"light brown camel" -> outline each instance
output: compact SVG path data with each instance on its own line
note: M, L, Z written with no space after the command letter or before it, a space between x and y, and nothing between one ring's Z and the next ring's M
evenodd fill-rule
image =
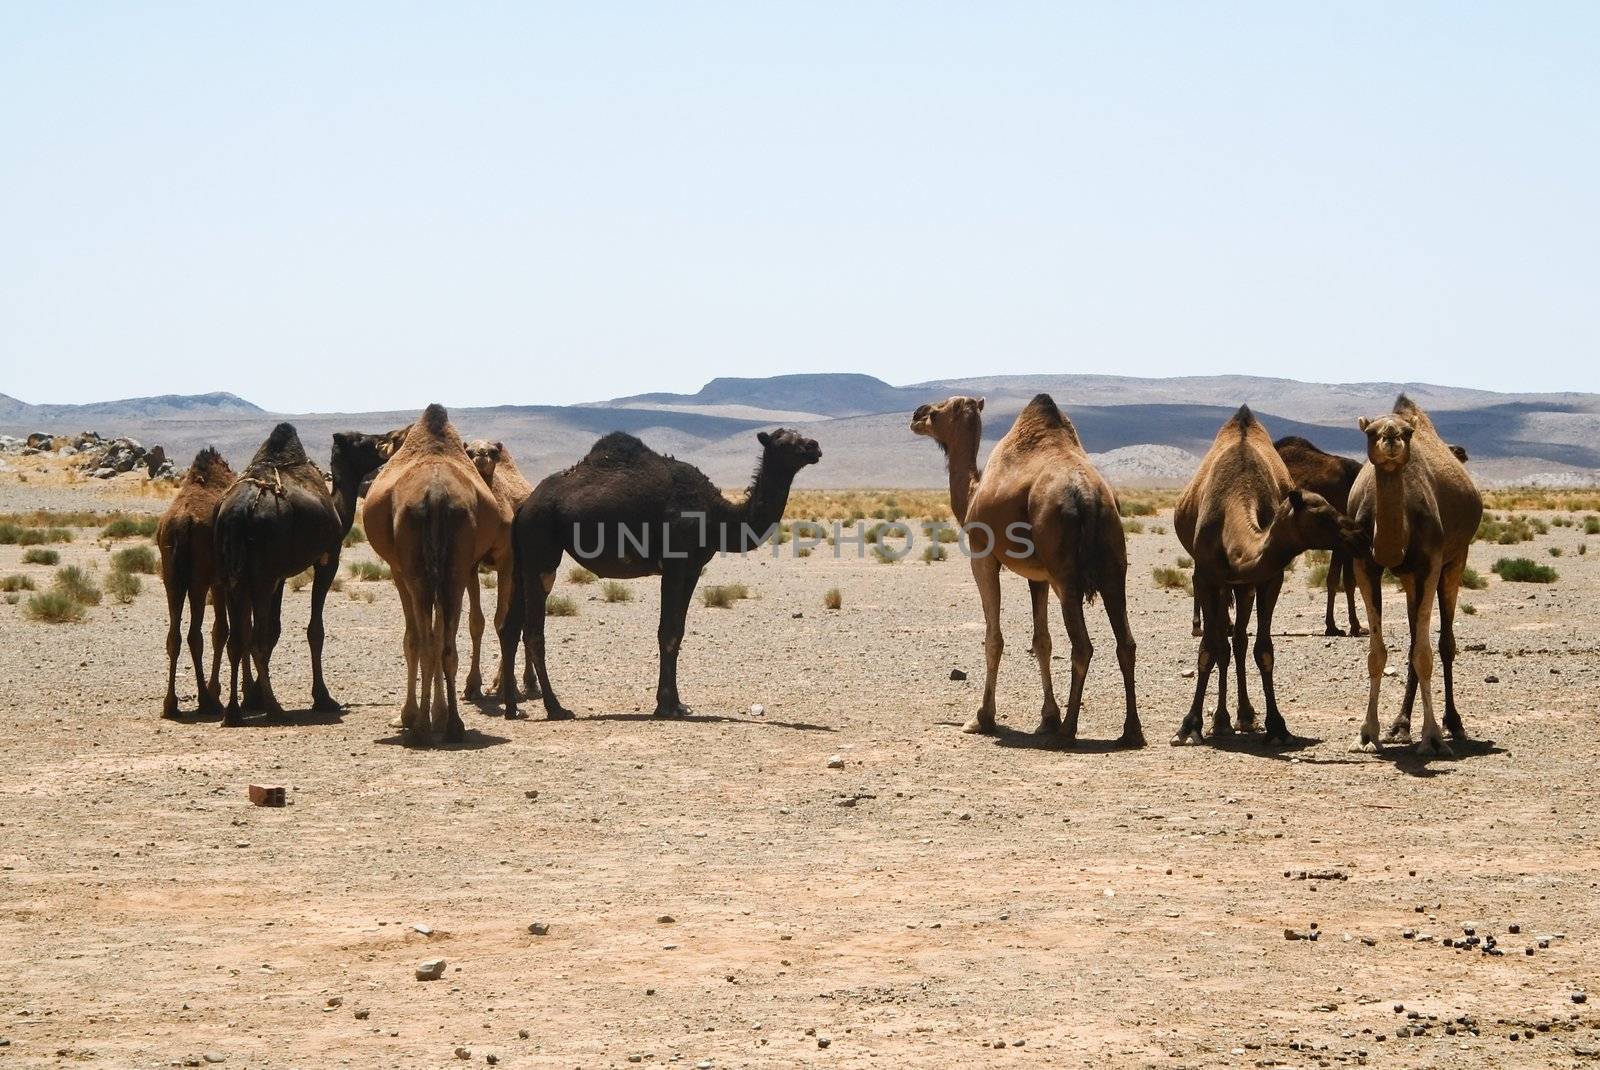
M389 564L405 616L405 650L407 665L407 698L401 716L403 740L409 745L426 745L431 729L449 742L459 742L464 734L455 691L457 664L456 639L463 595L478 561L507 540L511 516L479 477L443 407L434 404L409 428L403 442L372 483L362 513L366 534L375 552ZM511 555L502 553L497 567L501 586L513 583Z
M1218 704L1213 721L1213 736L1232 734L1226 703L1231 600L1235 613L1231 626L1233 655L1238 667L1238 730L1254 731L1256 718L1246 690L1244 657L1252 604L1259 602L1260 617L1254 653L1267 706L1266 740L1285 743L1290 736L1275 697L1272 617L1289 561L1311 548L1356 552L1360 545L1355 526L1317 493L1296 488L1267 431L1247 406L1242 406L1221 428L1175 508L1174 529L1194 562L1193 582L1202 613L1202 636L1198 658L1197 684L1192 704L1172 743L1202 742L1202 710L1212 668L1218 668Z
M159 521L156 538L161 553L162 577L169 609L169 626L167 638L168 686L161 716L175 718L180 710L175 687L184 601L189 607L188 645L195 673L199 710L203 713L221 713L219 672L228 630L226 595L217 578L215 550L215 513L223 496L237 476L215 447L200 449L180 484L177 494ZM211 677L208 685L203 674L203 620L208 593L212 596L213 612Z
M983 399L959 396L915 410L910 430L934 439L947 454L952 509L964 530L973 574L979 588L986 624L986 678L982 706L962 731L989 733L996 731L995 689L1003 645L1000 617L1000 572L1005 567L1029 580L1034 624L1033 652L1038 662L1044 696L1038 732L1061 732L1068 744L1076 740L1084 681L1093 651L1084 618L1083 603L1100 594L1116 639L1127 709L1119 744L1135 747L1145 744L1137 712L1134 676L1136 646L1126 614L1126 545L1115 494L1088 459L1074 427L1047 394L1037 395L1022 411L1008 433L994 447L986 470L977 469ZM1053 588L1061 605L1073 652L1068 710L1064 722L1054 696L1047 598Z
M1369 464L1364 466L1351 492L1351 512L1370 540L1370 554L1361 560L1355 573L1369 620L1369 692L1366 718L1353 750L1378 751L1378 702L1387 656L1381 622L1381 577L1385 567L1398 576L1406 594L1410 643L1410 671L1405 701L1384 742L1410 742L1412 699L1419 688L1425 713L1419 751L1446 755L1452 752L1435 720L1431 688L1433 659L1429 618L1436 598L1439 609L1439 651L1443 667L1446 708L1444 727L1455 740L1467 738L1453 694L1454 616L1463 572L1483 511L1482 497L1453 448L1443 442L1429 417L1403 394L1388 415L1357 421L1367 438Z
M466 446L467 455L480 475L503 506L514 516L516 509L532 492L532 486L521 473L507 447L500 441L475 440ZM485 620L481 607L478 571L475 567L468 584L469 613L468 622L472 647L471 661L463 695L470 700L481 697L481 641ZM496 630L504 625L508 612L515 612L518 604L518 592L513 589L496 585ZM524 646L523 688L528 697L538 697L538 692L530 647ZM498 568L500 556L512 554L509 528L505 545L496 547L480 564ZM489 692L496 694L502 690L501 667L498 667Z

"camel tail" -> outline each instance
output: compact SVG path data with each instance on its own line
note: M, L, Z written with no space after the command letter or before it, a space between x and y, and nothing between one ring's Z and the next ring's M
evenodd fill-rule
M218 575L227 589L233 589L244 577L249 556L247 535L249 527L247 517L230 514L227 508L230 503L226 500L218 509L215 521L215 544Z
M426 596L429 604L423 608L426 613L445 604L445 591L449 570L451 550L451 523L453 508L448 496L430 491L423 499L424 517L424 536L421 553Z
M1068 524L1068 531L1076 529L1075 570L1081 595L1085 603L1092 603L1105 584L1112 550L1107 534L1107 523L1116 523L1120 527L1120 517L1111 501L1104 495L1087 492L1081 487L1073 487L1067 507L1069 518L1077 522Z

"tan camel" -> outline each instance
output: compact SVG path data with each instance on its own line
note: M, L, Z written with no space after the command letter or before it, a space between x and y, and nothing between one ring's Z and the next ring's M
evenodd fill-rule
M1029 580L1034 624L1033 652L1038 662L1044 695L1039 732L1061 731L1069 744L1076 739L1084 682L1093 651L1083 614L1083 602L1101 595L1116 641L1127 706L1120 744L1134 748L1144 744L1136 703L1134 675L1136 648L1126 614L1126 545L1115 494L1091 463L1072 424L1047 394L1037 395L1022 411L1010 430L993 449L986 470L976 467L984 399L959 396L915 410L910 430L934 439L947 455L952 509L963 530L986 621L986 678L982 706L963 732L995 732L995 690L1003 646L1000 618L1000 572L1005 567ZM1059 599L1072 647L1072 673L1068 709L1064 723L1054 695L1047 599L1052 588Z
M1369 620L1369 692L1366 718L1353 750L1378 751L1378 701L1387 655L1381 623L1381 577L1385 567L1398 576L1406 594L1410 642L1410 670L1405 704L1384 742L1409 743L1412 705L1416 689L1421 691L1424 715L1420 752L1448 755L1452 752L1435 720L1431 688L1433 656L1430 638L1430 617L1435 597L1439 608L1439 650L1444 672L1445 727L1456 740L1467 738L1453 694L1454 617L1463 571L1484 510L1481 496L1454 449L1442 441L1429 417L1403 394L1388 415L1357 421L1368 440L1368 460L1351 490L1351 513L1370 540L1370 554L1361 560L1355 573Z
M1238 677L1238 728L1253 732L1256 718L1246 690L1244 657L1252 606L1258 602L1260 616L1254 653L1267 706L1266 740L1285 743L1290 736L1275 697L1272 617L1289 562L1303 551L1314 548L1354 552L1360 545L1355 526L1320 495L1295 488L1287 467L1266 430L1247 406L1243 406L1221 428L1174 510L1174 529L1194 562L1193 584L1203 617L1196 688L1192 704L1172 743L1202 742L1202 712L1212 667L1218 668L1218 705L1213 718L1213 736L1232 734L1226 703L1231 601L1236 613L1230 629Z
M169 613L167 652L169 664L168 687L161 716L175 718L180 710L175 687L183 606L186 599L189 607L188 645L195 672L199 711L206 713L221 713L219 671L228 632L226 596L217 578L215 547L215 516L218 504L237 476L215 447L200 449L180 484L179 491L158 523L157 536ZM203 674L203 620L208 593L213 597L213 655L209 686Z
M409 428L403 442L371 484L363 511L365 532L375 552L388 564L404 610L407 698L401 716L403 739L410 745L426 745L430 728L452 743L465 735L454 690L457 665L456 639L463 595L478 561L507 542L511 516L479 477L443 407L434 404ZM497 566L501 586L513 584L511 554L501 552ZM501 631L502 655L506 654L506 633Z
M475 440L466 446L467 456L500 503L514 516L516 509L532 492L532 486L520 471L506 446L498 441ZM481 641L485 620L481 607L478 571L475 567L468 584L469 613L468 622L472 647L471 662L464 690L464 696L470 700L481 697ZM517 591L496 585L496 627L503 627L508 612L516 612L518 601ZM530 647L524 646L523 687L529 698L538 694ZM512 554L509 529L506 544L495 548L480 564L498 568L499 556ZM491 695L502 691L501 667L498 667L490 689Z

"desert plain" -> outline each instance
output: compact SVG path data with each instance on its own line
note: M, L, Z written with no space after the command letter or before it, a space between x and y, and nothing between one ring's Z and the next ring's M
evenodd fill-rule
M207 717L163 721L166 610L156 576L126 605L108 596L75 625L30 620L27 591L0 606L0 963L0 1067L443 1067L1334 1066L1451 1067L1592 1066L1600 1055L1600 816L1595 760L1600 539L1560 508L1515 510L1548 524L1530 543L1473 546L1484 589L1464 592L1456 691L1472 739L1451 760L1350 753L1366 694L1366 641L1323 636L1323 592L1307 586L1308 562L1290 574L1276 624L1278 691L1295 743L1271 750L1249 736L1199 748L1166 745L1189 704L1195 655L1188 596L1152 580L1182 555L1166 509L1140 519L1127 544L1145 750L1117 750L1122 688L1103 612L1087 612L1096 645L1077 748L1032 733L1041 701L1023 581L1007 579L999 737L961 735L982 689L982 614L965 560L921 561L922 536L902 562L885 564L850 541L797 557L793 544L714 562L702 584L745 584L750 598L691 610L680 675L690 719L653 719L657 587L631 580L627 602L562 579L577 614L549 620L552 674L576 721L503 720L491 704L467 705L465 746L412 751L390 726L404 693L400 606L390 583L345 577L328 604L327 675L343 713L308 714L307 588L287 593L274 679L290 716L227 730ZM0 513L67 510L158 512L166 502L123 477L90 487L24 484L6 477ZM113 551L148 540L106 540L93 524L51 548L103 580ZM1404 644L1392 595L1384 706L1385 723L1401 702ZM1500 556L1525 556L1558 569L1554 584L1507 583L1490 571ZM56 567L22 563L23 546L1 545L0 571L48 587ZM250 783L283 784L287 807L252 806ZM1069 651L1055 616L1055 680L1065 702ZM178 677L186 711L195 704L186 655ZM418 965L439 958L443 977L419 982ZM359 543L344 562L375 560Z

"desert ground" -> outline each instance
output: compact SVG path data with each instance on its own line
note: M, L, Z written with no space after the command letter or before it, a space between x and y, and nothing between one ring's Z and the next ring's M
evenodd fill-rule
M604 602L598 585L559 584L578 613L550 621L552 674L577 721L503 720L488 706L466 708L469 738L459 749L406 750L390 726L404 692L400 607L390 583L346 578L328 605L327 673L346 711L224 729L213 719L163 720L165 607L156 577L127 605L108 597L76 625L30 620L27 591L1 605L0 958L5 964L0 1066L501 1067L1074 1066L1578 1066L1600 1059L1600 861L1595 746L1600 538L1563 525L1518 546L1474 546L1487 588L1464 593L1457 694L1473 742L1445 761L1348 753L1366 698L1366 641L1322 636L1323 593L1291 573L1277 619L1277 685L1296 744L1271 751L1249 738L1194 749L1166 745L1189 704L1195 651L1188 597L1151 579L1182 554L1164 511L1128 537L1145 750L1117 751L1122 689L1104 613L1088 611L1096 652L1077 749L1033 735L1040 699L1023 581L1007 579L999 738L960 734L982 690L982 613L963 558L883 564L848 543L796 558L793 545L713 563L703 584L744 583L752 596L725 609L694 605L680 671L689 720L652 719L657 588L632 580L632 601ZM163 498L132 493L121 479L92 487L0 483L0 512L71 509L160 511ZM291 711L308 706L307 588L287 594L274 683ZM115 543L79 526L60 557L104 578ZM1527 556L1560 570L1550 585L1504 582L1488 569L1498 556ZM1384 719L1399 707L1405 646L1391 612ZM21 564L23 546L2 545L0 571L49 586L54 567ZM285 785L289 806L251 806L249 783ZM1055 618L1055 680L1065 703L1068 645ZM1445 946L1472 933L1505 953ZM417 981L420 962L443 958L442 979ZM186 710L195 700L185 657L178 679ZM363 543L345 561L375 560Z

